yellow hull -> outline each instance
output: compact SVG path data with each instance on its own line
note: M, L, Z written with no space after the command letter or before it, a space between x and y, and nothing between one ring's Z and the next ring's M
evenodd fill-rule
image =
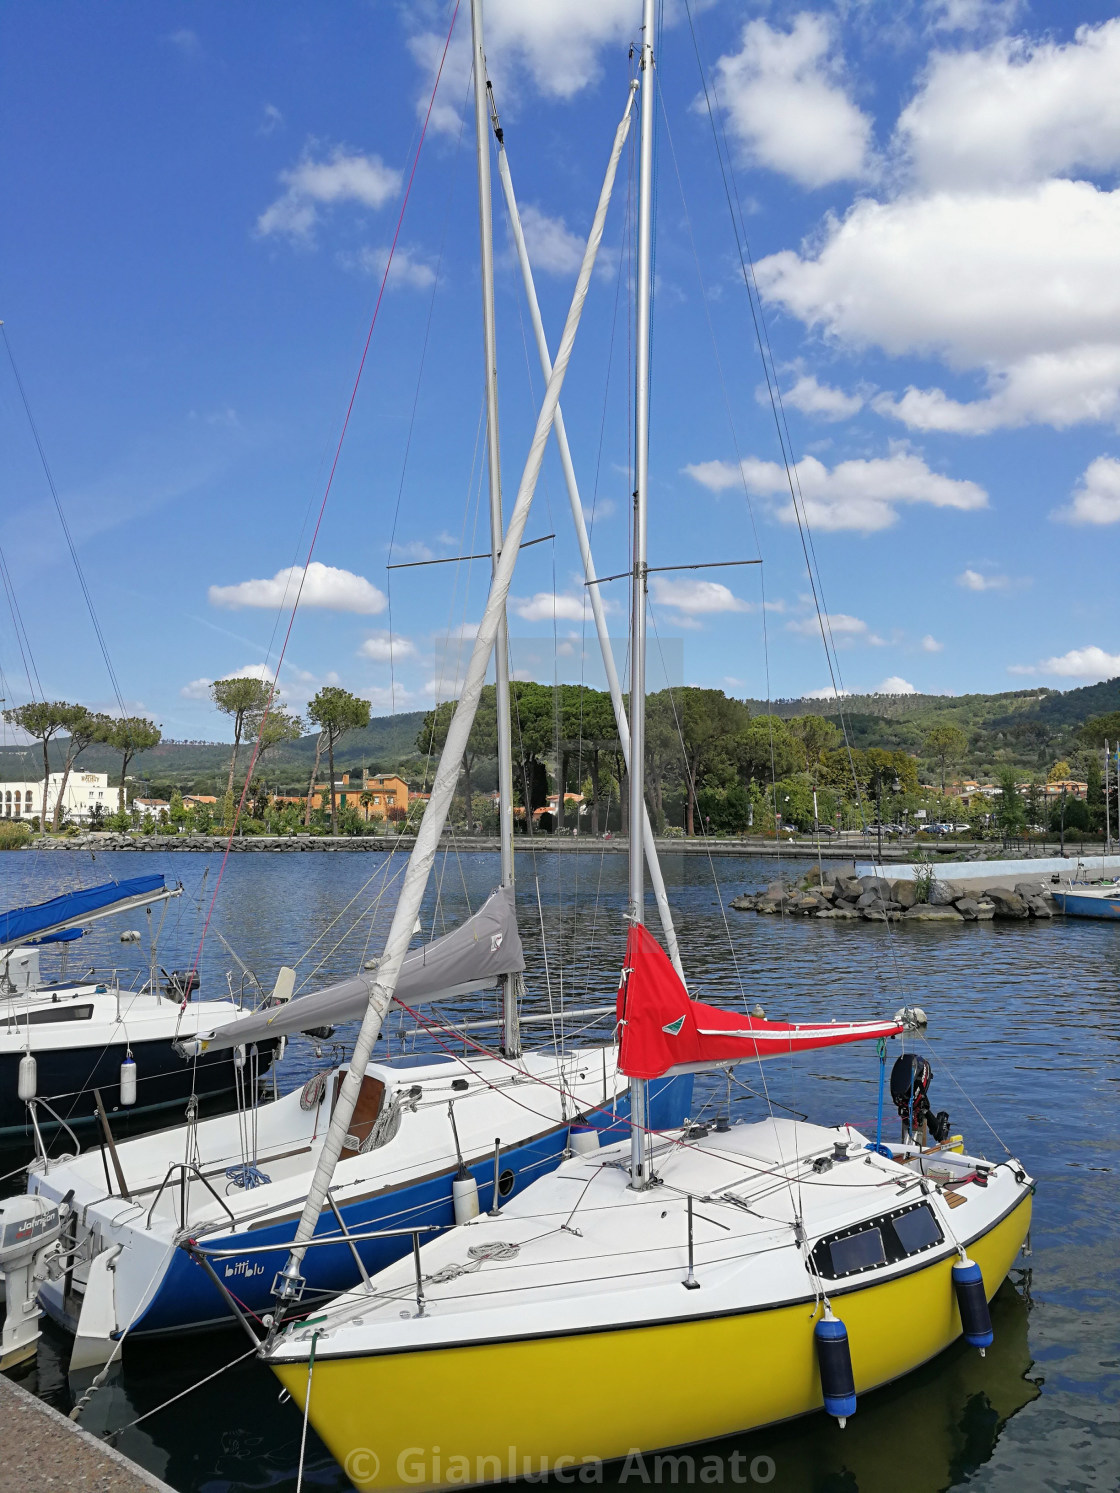
M433 1488L490 1481L716 1439L820 1410L822 1401L809 1308L804 1304L713 1319L399 1354L316 1360L308 1418L356 1487L362 1489ZM948 1258L888 1282L835 1295L835 1310L848 1329L856 1389L860 1394L908 1373L946 1348L961 1332ZM981 1266L989 1299L1007 1276L1030 1226L1030 1194L1011 1213L968 1247L970 1256ZM302 1410L307 1384L307 1363L272 1365ZM641 1368L640 1386L626 1393L635 1364Z

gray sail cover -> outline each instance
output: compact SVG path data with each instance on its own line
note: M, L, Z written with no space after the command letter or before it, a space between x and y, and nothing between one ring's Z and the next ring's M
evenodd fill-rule
M525 963L515 917L513 888L499 887L473 916L450 932L407 954L398 979L395 1000L407 1007L495 986L499 976L524 971ZM248 1015L215 1030L204 1042L208 1049L238 1046L288 1033L341 1024L362 1018L378 973L374 970Z

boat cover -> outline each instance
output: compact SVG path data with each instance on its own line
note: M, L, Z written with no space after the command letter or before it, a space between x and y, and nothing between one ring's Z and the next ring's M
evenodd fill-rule
M502 887L493 892L478 912L450 932L407 954L396 987L395 1001L406 1007L495 985L499 976L524 971L525 963L515 917L513 888ZM312 1030L362 1018L377 978L376 969L272 1007L266 1007L219 1028L205 1040L208 1048L238 1046L287 1033Z
M630 1077L651 1079L676 1072L728 1066L737 1062L901 1034L901 1021L790 1024L771 1022L691 1000L661 946L644 926L634 925L630 930L617 1003L620 1032L619 1068Z
M91 913L110 907L117 902L165 891L164 875L150 874L67 893L40 904L19 908L0 914L0 947L10 947L67 924L79 922Z

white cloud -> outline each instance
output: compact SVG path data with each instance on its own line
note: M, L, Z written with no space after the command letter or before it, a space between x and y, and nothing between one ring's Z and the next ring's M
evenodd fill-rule
M380 208L399 191L402 177L399 171L386 165L377 154L362 154L336 145L325 159L316 160L308 151L294 167L279 173L286 190L258 217L256 229L260 236L278 234L297 242L310 243L323 206L352 202L374 209Z
M918 454L899 449L886 458L844 460L830 470L814 456L806 456L794 467L810 523L821 530L854 530L872 534L896 523L898 505L922 503L937 507L969 511L987 507L987 493L975 482L949 478L932 471ZM789 490L785 469L780 464L747 457L742 463L742 474L750 491L779 500ZM686 466L683 471L716 493L740 482L739 471L732 462L712 461ZM792 502L780 502L775 513L784 523L796 522Z
M909 695L918 693L915 686L900 676L889 676L878 685L872 693L878 695Z
M404 688L398 683L370 688L358 692L362 698L368 700L374 709L383 711L394 712L408 708L420 701L421 694Z
M799 409L802 413L829 421L838 421L852 417L861 410L865 402L862 395L846 393L839 389L819 383L814 375L802 375L782 397L784 403ZM763 387L758 394L760 404L768 401L769 395Z
M944 644L936 639L931 634L926 634L921 641L921 647L923 651L930 653L937 653L943 651Z
M1120 460L1103 456L1095 459L1085 471L1068 507L1056 510L1053 517L1081 525L1109 525L1120 521Z
M268 136L283 126L284 120L282 112L274 105L270 103L266 103L263 108L261 121L257 129L257 135Z
M762 293L805 323L855 351L873 345L892 355L938 356L953 370L979 372L985 381L986 397L961 401L938 389L908 389L899 400L882 394L872 407L914 429L974 434L1039 420L1061 428L1082 421L1120 418L1120 276L1116 272L1116 246L1120 239L1120 191L1101 191L1089 182L1055 179L1018 188L905 194L890 202L860 199L843 219L828 219L820 245L802 255L788 249L760 261L756 271Z
M530 598L511 599L510 606L514 613L523 620L530 622L552 621L553 619L577 622L583 620L590 608L586 596L580 594L539 592Z
M530 261L535 272L560 275L574 275L578 273L586 247L585 242L567 226L562 218L550 216L534 204L528 204L519 210Z
M1120 653L1111 654L1099 646L1092 645L1083 648L1073 649L1061 656L1045 659L1034 665L1010 665L1007 671L1013 674L1054 676L1064 678L1075 678L1093 682L1109 679L1120 675Z
M654 574L649 583L654 604L670 607L687 616L692 616L736 612L749 612L755 610L750 604L734 596L728 587L720 583L703 580L670 580Z
M183 27L169 34L165 39L170 43L185 57L196 58L201 56L202 50L201 42L196 32L189 28Z
M431 288L436 278L436 269L414 250L398 243L394 252L386 285L390 288L403 287L419 289ZM367 247L355 253L340 255L340 260L349 267L353 267L379 280L384 275L390 252L388 246Z
M300 601L301 606L368 615L380 613L386 606L386 596L368 580L349 571L312 561L308 567ZM293 566L280 571L270 579L255 579L228 586L210 586L207 597L211 605L225 607L277 608L294 604L303 574L303 567Z
M1120 20L1112 19L1097 27L1082 25L1070 43L1003 38L984 50L962 50L934 55L923 88L899 117L898 139L919 179L931 187L956 189L1027 183L1073 170L1110 171L1120 163Z
M567 100L597 82L601 74L599 54L604 47L619 49L637 35L640 19L631 0L488 0L486 15L487 72L495 84L500 108L526 88L552 99ZM438 92L431 113L429 129L456 137L464 123L458 107L467 87L471 67L470 24L457 27L449 45ZM428 112L432 86L446 42L446 33L420 29L408 39L408 48L422 72L415 110L422 119Z
M858 639L877 644L883 642L870 629L866 622L848 613L825 614L824 621L829 632L834 636L850 640ZM821 636L821 624L816 615L786 623L787 630L801 636L816 638Z
M986 575L973 569L967 568L957 577L957 584L964 589L975 592L1004 591L1011 589L1012 581L1009 576L1001 574L992 574Z
M774 29L763 19L752 20L743 27L740 52L720 56L715 65L715 87L732 132L750 163L782 172L806 188L817 188L836 181L859 179L867 175L871 122L849 98L842 84L842 66L835 53L831 29L825 17L805 11L796 17L789 32ZM700 99L696 108L707 107Z
M807 700L829 700L837 698L848 698L852 693L849 689L836 689L830 685L803 694L801 698Z
M1001 31L1011 24L1022 7L1022 0L929 0L928 8L934 29L949 32Z
M386 630L378 630L366 637L358 648L359 656L378 662L395 662L405 658L415 656L417 651L415 644L411 639L400 635L392 635Z
M272 685L275 671L262 661L223 672L219 677L223 679L251 678ZM193 700L209 700L212 680L205 677L200 677L181 687L179 693L182 698ZM283 684L279 684L277 693L280 698L287 698L288 691ZM292 670L303 681L311 681L314 677L297 670Z

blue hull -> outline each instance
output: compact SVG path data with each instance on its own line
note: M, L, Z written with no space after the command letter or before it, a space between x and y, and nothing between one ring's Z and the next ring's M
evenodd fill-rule
M1053 891L1052 896L1066 915L1102 919L1120 920L1120 889L1115 893L1104 897L1086 895L1068 891Z
M130 1337L171 1333L229 1324L229 1305L204 1269L184 1249L176 1249L150 1306L130 1331ZM214 1269L230 1294L242 1305L258 1315L274 1307L270 1286L284 1265L299 1219L297 1214L274 1225L228 1236L206 1236L207 1250L274 1247L275 1251L213 1261ZM346 1203L340 1210L350 1233L416 1226L453 1227L452 1168L444 1172ZM500 1168L505 1175L503 1202L558 1165L568 1144L569 1125L564 1124L503 1153ZM319 1295L335 1295L356 1285L359 1278L349 1244L343 1242L309 1248L302 1264L307 1284L305 1306ZM659 1130L677 1129L688 1116L692 1098L692 1074L649 1083L651 1128ZM367 1273L374 1274L411 1250L411 1238L399 1236L356 1244ZM590 1118L605 1146L628 1137L629 1094L620 1096L614 1111L599 1112ZM478 1187L480 1209L492 1206L494 1185L492 1157L483 1157L468 1168ZM337 1222L327 1211L320 1217L316 1235L337 1234Z

